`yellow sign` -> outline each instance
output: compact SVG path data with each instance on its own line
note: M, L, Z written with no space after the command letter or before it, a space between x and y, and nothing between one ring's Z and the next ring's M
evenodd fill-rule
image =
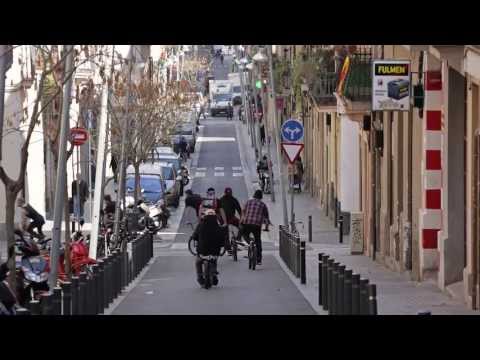
M337 87L337 91L336 91L339 95L343 95L345 80L349 70L350 64L350 59L348 55L345 59L339 78L339 81Z

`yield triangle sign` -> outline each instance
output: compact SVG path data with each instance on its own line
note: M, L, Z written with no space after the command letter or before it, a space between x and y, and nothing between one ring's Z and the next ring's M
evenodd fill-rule
M293 164L304 147L304 144L296 143L282 143L282 147L287 156L290 163Z

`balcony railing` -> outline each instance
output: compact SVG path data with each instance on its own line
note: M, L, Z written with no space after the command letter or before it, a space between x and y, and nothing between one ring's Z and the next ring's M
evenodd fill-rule
M326 72L324 73L320 73L318 76L313 82L311 86L311 93L316 102L320 105L336 105L336 99L334 93L336 89L338 76L335 72Z
M352 54L351 57L350 69L346 79L345 86L344 97L352 101L370 101L372 94L372 52L368 50L366 51Z

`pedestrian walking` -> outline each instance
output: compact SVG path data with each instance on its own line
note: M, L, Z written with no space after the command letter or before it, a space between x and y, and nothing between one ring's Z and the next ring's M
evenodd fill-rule
M220 54L220 58L222 66L224 63L224 55L222 54Z
M231 104L231 102L228 103L227 112L227 120L232 120L233 118L233 108Z
M294 189L296 188L300 193L301 191L301 185L303 181L304 169L302 160L300 156L299 155L295 162L294 167Z
M84 205L87 199L89 193L87 185L85 181L81 179L81 176L78 172L76 175L76 180L73 181L71 185L72 194L74 211L74 215L77 222L83 227L84 221ZM77 192L78 189L78 194Z
M264 123L262 122L260 122L260 133L261 143L263 147L265 144L265 130ZM262 119L261 117L260 119Z
M22 224L23 229L27 228L27 233L28 231L32 238L34 237L38 239L42 239L46 237L42 231L42 228L45 223L44 217L37 212L30 204L26 203L24 199L20 197L17 200L17 205L22 211ZM32 220L27 226L28 219ZM38 229L38 233L33 230Z

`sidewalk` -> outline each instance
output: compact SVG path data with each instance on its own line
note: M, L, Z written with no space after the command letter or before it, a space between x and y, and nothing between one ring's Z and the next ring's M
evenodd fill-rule
M339 262L377 285L378 314L383 315L415 315L420 311L429 311L434 315L480 315L478 311L469 310L465 304L440 290L434 281L426 281L419 283L410 280L407 274L393 272L366 256L350 254L350 247L348 243L348 237L344 237L344 244L338 244L338 230L333 226L333 222L325 216L323 211L309 193L295 194L295 209L296 221L303 221L304 226L297 226L303 240L307 242L306 264L307 280L307 285L300 285L299 280L291 276L296 285L311 304L321 314L326 314L318 305L318 253L322 252L329 255ZM256 172L254 152L249 139L246 126L237 122L238 141L243 148L243 160L248 167L245 178L249 193L253 193L254 189L258 187ZM272 203L269 194L263 199L269 208L271 220L274 225L269 233L261 233L278 244L278 225L283 223L280 187L278 179L274 183L276 203ZM274 172L278 169L275 145L272 141L271 150ZM308 215L312 215L312 243L308 242ZM275 255L282 266L288 272L277 252ZM287 192L287 202L290 207L290 195ZM266 152L266 147L261 151ZM290 218L290 208L288 209Z

